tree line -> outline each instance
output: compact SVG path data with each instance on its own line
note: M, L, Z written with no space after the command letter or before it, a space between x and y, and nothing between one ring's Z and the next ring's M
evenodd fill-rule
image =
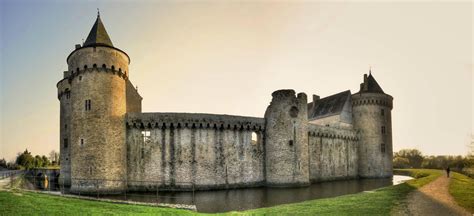
M59 166L60 164L59 153L55 151L54 150L50 152L48 157L44 155L37 155L33 156L27 149L23 152L19 153L14 161L8 162L4 159L0 159L0 168L15 170L18 169L23 169L42 168L54 166Z
M474 176L474 154L469 154L466 156L460 156L462 155L454 156L443 155L441 156L426 156L422 154L420 150L414 149L403 149L399 151L394 153L393 162L393 168L415 168L438 169L445 169L449 167L451 170L463 173L472 177Z

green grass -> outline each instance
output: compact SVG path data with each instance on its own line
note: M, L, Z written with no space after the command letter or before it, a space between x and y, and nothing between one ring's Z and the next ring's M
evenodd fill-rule
M384 188L368 193L361 193L336 197L332 198L312 200L299 203L281 205L268 208L257 209L240 212L229 212L218 215L314 215L371 215L390 214L393 208L402 203L408 193L415 189L424 185L435 179L443 173L437 170L396 170L396 173L401 173L413 176L418 178L399 185ZM132 205L117 204L61 197L29 192L12 192L0 191L0 214L43 215L71 215L84 214L88 215L109 214L114 215L143 214L166 215L191 215L200 214L191 211L174 209Z
M454 197L455 201L461 206L465 208L472 213L474 213L474 179L468 177L464 175L454 172L452 172L451 179L449 187L449 190L450 194Z

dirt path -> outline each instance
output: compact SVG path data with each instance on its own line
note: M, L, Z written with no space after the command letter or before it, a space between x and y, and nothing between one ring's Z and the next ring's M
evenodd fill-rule
M448 189L450 179L445 176L441 176L432 182L409 194L407 201L407 208L403 210L402 214L407 215L451 215L472 215L468 211L457 205L453 198L449 193Z

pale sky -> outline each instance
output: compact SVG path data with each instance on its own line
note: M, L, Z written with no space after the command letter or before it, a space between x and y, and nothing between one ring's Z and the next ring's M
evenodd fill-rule
M364 73L372 66L372 73L386 93L394 96L393 123L393 143L395 151L404 148L416 148L428 155L465 154L472 130L474 98L473 93L473 5L469 1L453 3L404 2L400 3L361 2L345 3L276 1L198 1L190 2L164 1L160 2L148 1L1 1L0 72L1 87L0 126L0 158L13 159L17 153L27 148L35 154L48 154L52 149L59 150L59 103L55 84L62 78L62 72L67 69L66 58L76 45L86 38L96 18L96 8L100 8L102 19L114 45L128 53L131 58L130 79L138 87L143 99L143 112L193 112L227 114L262 117L274 90L288 88L311 95L317 94L323 97L349 89L353 92L357 92Z

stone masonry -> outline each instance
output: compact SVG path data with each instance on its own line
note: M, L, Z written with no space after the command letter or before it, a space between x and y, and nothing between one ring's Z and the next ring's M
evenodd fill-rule
M392 138L391 113L393 98L384 92L371 73L365 75L359 92L353 94L348 90L323 98L313 94L312 102L308 103L306 94L288 90L275 91L263 118L223 115L187 113L142 113L142 98L129 79L130 58L126 53L113 45L99 15L83 45L78 44L67 58L68 70L63 73L63 78L57 85L60 104L60 151L61 161L60 180L75 193L101 192L106 193L119 193L124 191L177 190L199 190L256 187L260 186L277 187L305 186L315 182L343 179L368 178L392 177Z

